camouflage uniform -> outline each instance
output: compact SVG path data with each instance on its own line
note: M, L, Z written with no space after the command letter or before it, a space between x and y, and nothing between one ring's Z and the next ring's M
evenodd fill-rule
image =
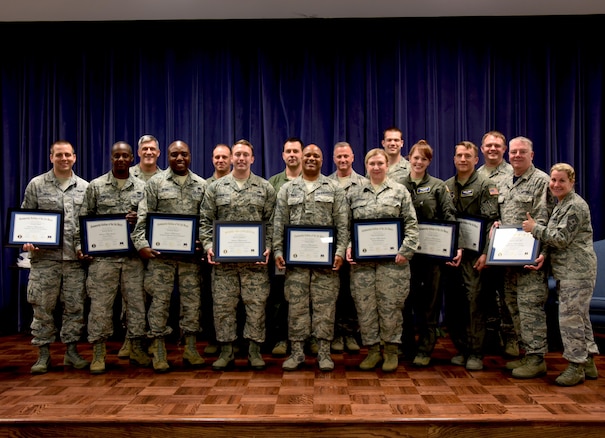
M409 175L410 173L410 163L406 158L402 157L399 162L389 167L387 173L387 177L396 182L403 184Z
M596 256L593 245L593 232L589 207L585 201L573 190L564 199L555 206L547 226L536 224L531 234L545 244L549 253L553 276L557 281L559 305L559 325L564 349L563 357L572 363L585 363L589 355L598 354L599 350L594 340L594 336L589 314L589 306L596 281Z
M357 318L356 307L351 294L350 281L350 263L344 263L339 270L340 288L336 305L335 328L335 332L336 336L350 336L355 337L359 329L358 316ZM353 170L350 176L346 181L346 185L341 185L347 194L352 187L357 187L365 183L368 179L360 175ZM335 172L328 176L328 177L337 181L341 184L337 172Z
M212 290L214 321L217 341L224 343L236 341L237 335L237 308L240 295L246 310L246 316L243 337L262 344L265 339L265 309L270 287L267 266L253 263L221 263L212 267ZM264 179L251 173L241 189L232 174L227 175L208 185L200 211L200 238L205 252L213 246L213 224L214 220L229 221L266 221L265 248L270 250L272 245L273 231L273 215L276 198L275 189Z
M448 287L445 291L446 312L445 310L446 324L453 342L458 351L466 357L471 355L481 357L485 335L485 313L487 301L485 295L486 291L482 289L483 271L477 271L473 267L481 254L487 254L489 232L498 215L498 189L493 182L475 171L470 176L464 184L460 184L456 175L445 181L451 195L459 217L469 216L484 219L484 226L483 247L475 250L463 249L462 260L458 267L445 266Z
M149 336L153 338L162 338L172 333L172 328L167 326L171 297L174 288L175 278L178 278L178 288L181 306L180 329L184 335L194 335L199 332L201 277L200 263L196 256L173 255L168 256L162 255L149 260L144 279L145 290L153 297L148 312ZM137 251L150 245L145 236L147 217L147 212L168 213L175 213L189 215L199 215L199 210L206 187L205 180L190 170L182 186L177 182L175 173L170 168L155 175L147 181L145 188L145 200L140 206L137 223L131 237Z
M130 175L131 175L142 180L146 182L153 175L149 176L144 173L141 168L140 163L130 167L129 170ZM161 168L157 167L155 172L154 175L159 173L163 171Z
M444 262L417 253L414 258L410 261L411 277L410 293L404 307L404 328L403 339L404 349L417 348L417 353L429 357L433 352L437 339L437 328L442 306L442 294L440 286L441 272ZM439 220L456 221L455 208L448 190L443 180L433 177L427 173L418 185L408 176L404 184L410 192L419 224L427 220ZM414 322L418 329L418 344L413 339L415 330Z
M401 343L403 320L403 307L410 290L410 263L396 264L394 256L392 260L384 261L367 261L359 262L351 266L351 292L356 305L363 345L374 345L381 342L396 344ZM350 206L352 219L371 219L402 218L403 239L397 252L411 261L418 244L418 224L410 195L406 187L387 178L376 190L368 180L361 185L352 186L346 195Z
M533 270L526 269L521 266L507 266L505 270L505 301L513 320L514 326L527 355L532 354L543 356L547 351L547 333L546 316L544 308L548 295L548 289L545 269ZM546 225L554 206L554 199L548 188L550 177L544 172L538 169L532 164L528 170L514 182L512 176L504 180L499 188L500 192L499 198L500 220L503 225L514 225L519 226L527 218L525 213L529 212L538 224Z
M63 245L59 249L41 249L31 252L31 265L27 290L27 298L33 309L33 319L30 327L33 334L32 345L41 346L55 341L56 329L53 313L58 299L61 299L63 306L61 331L60 336L63 343L75 343L80 340L84 327L84 305L86 297L85 284L86 270L77 258L74 239L78 222L78 217L88 182L73 173L65 190L60 187L61 183L55 176L52 170L35 177L29 182L26 188L21 208L30 209L58 210L64 212Z
M286 340L288 336L287 332L288 322L288 305L284 295L284 288L285 276L275 268L274 252L272 252L269 262L268 267L270 279L270 294L267 303L267 332L268 342L272 344ZM284 184L292 180L286 176L285 170L270 177L268 181L275 189L276 195Z
M284 226L289 225L301 225L336 226L335 254L344 259L349 236L348 221L348 207L344 191L337 182L321 174L308 191L302 176L285 184L278 193L274 219L274 231L273 244L275 257L284 256ZM339 288L339 274L330 267L309 268L305 267L286 267L285 290L285 297L289 304L288 313L288 333L290 341L304 341L312 334L316 339L331 341L334 334L335 306Z
M95 256L89 265L86 285L88 295L91 300L88 321L88 339L89 343L105 342L113 333L113 304L119 288L126 304L127 338L140 338L145 336L146 319L145 314L145 293L143 287L144 269L143 260L134 252L128 255ZM85 215L126 214L130 211L137 211L139 203L143 198L145 184L142 180L131 175L120 189L117 180L111 171L91 181L88 186L80 214ZM76 250L81 249L79 232L76 241Z
M486 328L496 333L497 343L503 346L505 342L509 342L514 341L515 346L517 343L517 339L511 315L504 301L504 283L505 267L493 265L485 268L483 274L482 282L486 300ZM513 173L513 169L511 164L503 160L496 168L490 169L484 164L477 169L477 173L490 179L500 190L500 186L505 179L512 178ZM486 341L491 340L488 334Z

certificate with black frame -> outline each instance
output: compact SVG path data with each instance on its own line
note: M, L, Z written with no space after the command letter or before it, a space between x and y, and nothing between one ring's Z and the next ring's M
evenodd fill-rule
M403 232L403 221L399 218L386 218L382 219L352 219L351 239L352 243L352 255L354 260L359 261L394 260L402 241Z
M284 228L284 257L287 265L294 266L323 267L331 267L333 263L335 248L335 238L336 228L332 226L292 225L286 225Z
M242 222L232 221L214 221L213 226L213 242L214 260L217 262L247 262L252 263L266 260L263 254L265 248L265 223L261 221Z
M63 244L64 217L62 211L34 209L8 208L8 214L7 227L5 235L5 245L11 247L22 247L23 244L30 243L37 247L44 248L61 248Z
M485 244L485 233L486 219L478 216L463 216L457 218L458 226L458 247L478 252L482 252Z
M130 238L130 228L126 216L126 212L121 214L92 215L80 216L79 218L82 252L87 255L92 256L102 256L125 255L129 253L134 253L134 247Z
M535 265L535 260L539 254L540 245L539 240L535 239L532 234L523 230L521 225L510 225L508 226L501 226L493 229L488 249L486 265L503 265L507 266L526 265Z
M421 254L430 257L449 260L455 258L458 247L458 222L452 221L425 220L419 223L419 245L416 254Z
M165 213L147 213L147 237L151 248L166 254L192 255L195 253L197 237L199 232L199 215L193 215L171 214Z

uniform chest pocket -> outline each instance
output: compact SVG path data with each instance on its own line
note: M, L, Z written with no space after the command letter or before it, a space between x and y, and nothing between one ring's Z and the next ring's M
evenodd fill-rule
M304 203L304 196L300 195L291 195L287 200L288 205L291 206L300 205Z
M352 210L361 209L367 206L368 204L367 200L361 199L355 199L351 201L351 208Z
M324 193L320 193L315 196L315 200L316 202L325 203L332 203L334 202L334 198L333 194Z
M518 195L517 198L518 202L524 206L529 206L533 205L534 199L535 198L531 195L528 195L524 194L522 195Z

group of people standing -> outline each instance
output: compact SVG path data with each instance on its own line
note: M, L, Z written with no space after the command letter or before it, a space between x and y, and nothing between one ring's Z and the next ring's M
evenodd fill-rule
M328 176L322 174L323 152L315 143L305 146L298 137L288 138L283 146L284 171L265 179L251 172L255 149L248 140L240 140L230 147L220 143L213 151L214 174L207 181L190 170L191 150L182 140L168 145L168 169L158 168L159 142L149 134L138 140L139 164L134 165L134 153L128 142L116 142L111 149L112 170L88 183L71 171L77 157L70 142L56 141L50 148L51 171L31 179L20 207L64 211L63 247L55 250L25 244L22 249L33 252L27 298L33 307L32 342L40 351L31 373L46 373L50 365L49 345L56 339L53 311L59 298L63 305L61 339L67 346L63 364L97 373L105 373L106 341L113 333L112 315L115 300L120 290L127 336L118 356L163 373L169 370L165 339L173 330L168 324L173 290L178 290L180 302L178 319L183 348L183 363L195 367L207 364L196 348L201 327L211 332L208 344L221 349L211 368L218 371L233 367L238 338L246 339L250 368L265 369L261 347L270 340L275 355L287 356L281 367L286 371L296 370L306 362L306 351L317 355L317 365L322 372L334 370L333 353L359 351L358 339L368 350L359 367L364 370L396 371L402 353L417 367L429 367L442 317L458 352L450 362L476 372L482 369L488 309L496 309L505 341L504 353L513 359L505 364L515 378L534 378L546 373L544 354L548 351L545 306L548 294L547 277L552 270L559 291L559 317L565 357L570 364L555 382L567 387L598 376L593 357L597 353L587 308L596 278L596 257L593 250L590 212L585 201L573 191L574 168L561 162L552 167L550 176L533 166L533 142L522 136L509 141L509 163L505 162L506 138L497 130L484 134L480 148L468 140L455 144L453 158L456 174L445 181L428 174L434 151L424 139L411 146L407 160L402 154L403 138L399 127L385 129L381 146L365 154L365 176L353 171L354 153L350 143L338 142L332 150L336 171ZM79 215L124 214L131 228L130 234L135 251L128 254L92 257L82 250ZM452 258L442 259L421 252L420 225L432 221L454 222L463 217L480 218L484 225L483 248L453 248ZM192 254L162 254L148 242L147 217L151 212L199 216L199 239ZM214 222L262 222L265 240L260 262L217 262ZM496 226L520 225L542 243L537 260L524 266L487 266L489 241ZM332 265L307 266L288 262L285 230L289 226L334 227ZM402 235L391 258L364 259L355 257L352 221L400 220ZM84 360L75 347L86 326L93 353L92 363ZM91 300L87 324L84 313L86 296ZM571 259L581 270L564 268ZM486 163L477 169L480 149Z

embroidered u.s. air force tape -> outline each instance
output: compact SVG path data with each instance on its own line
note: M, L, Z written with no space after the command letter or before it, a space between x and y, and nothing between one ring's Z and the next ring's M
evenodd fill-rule
M463 189L460 196L462 197L466 197L473 196L473 190L471 189L465 189L464 191Z
M416 189L417 194L428 193L431 191L431 187L429 186L425 187L420 187Z

